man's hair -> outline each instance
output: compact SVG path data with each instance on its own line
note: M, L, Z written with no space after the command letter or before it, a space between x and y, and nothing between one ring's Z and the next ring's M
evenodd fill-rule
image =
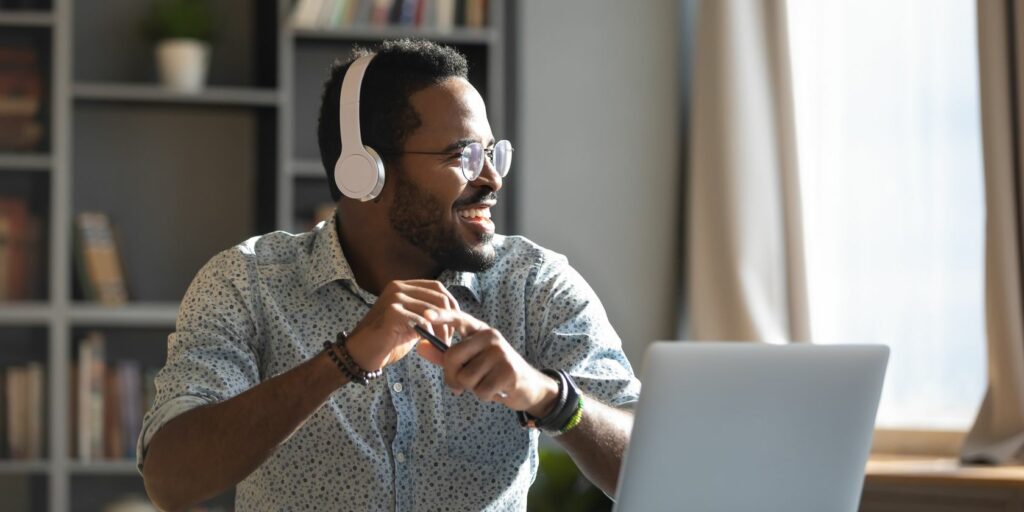
M409 97L416 92L453 77L468 78L468 65L465 57L454 49L428 41L403 39L384 41L379 47L371 49L355 48L347 61L336 60L331 66L330 74L323 87L318 124L318 143L332 198L336 201L343 197L334 180L334 167L341 151L339 120L339 94L344 75L353 61L364 55L376 54L363 77L360 101L360 122L362 142L378 151L386 165L394 163L385 153L401 151L406 138L420 126L421 120L409 102Z

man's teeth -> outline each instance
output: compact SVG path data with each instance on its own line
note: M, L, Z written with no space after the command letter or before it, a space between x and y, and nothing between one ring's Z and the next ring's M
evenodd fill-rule
M489 219L491 218L490 209L488 208L483 208L479 209L471 209L459 210L458 213L459 216L465 218L473 218L480 217Z

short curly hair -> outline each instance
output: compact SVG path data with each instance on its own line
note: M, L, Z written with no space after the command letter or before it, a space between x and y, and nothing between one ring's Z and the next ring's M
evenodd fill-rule
M421 120L409 102L409 97L416 92L450 78L468 78L468 65L465 56L453 48L423 40L386 40L375 48L367 49L356 47L347 61L335 60L330 69L330 74L323 86L318 124L318 141L322 162L327 176L332 198L337 201L343 196L334 181L334 166L341 152L339 120L339 97L342 80L351 63L359 57L371 54L376 55L367 69L362 82L360 101L360 125L363 144L372 147L381 153L386 166L392 162L383 153L400 151L407 137L420 126Z

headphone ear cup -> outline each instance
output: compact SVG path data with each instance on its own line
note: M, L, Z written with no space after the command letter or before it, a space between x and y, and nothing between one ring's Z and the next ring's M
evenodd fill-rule
M369 201L375 199L382 190L385 179L385 172L383 162L378 153L369 146L363 146L364 151L359 151L349 154L343 154L336 163L334 173L335 183L344 196L362 201Z

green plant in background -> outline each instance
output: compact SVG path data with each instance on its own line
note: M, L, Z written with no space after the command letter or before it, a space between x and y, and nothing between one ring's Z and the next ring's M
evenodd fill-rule
M211 5L208 0L158 0L153 7L152 13L145 25L146 34L155 41L173 38L183 38L200 40L209 42L213 35L215 21Z
M537 477L528 494L528 511L533 512L589 512L610 511L613 503L580 472L568 454L560 450L541 448L539 452L539 467Z

